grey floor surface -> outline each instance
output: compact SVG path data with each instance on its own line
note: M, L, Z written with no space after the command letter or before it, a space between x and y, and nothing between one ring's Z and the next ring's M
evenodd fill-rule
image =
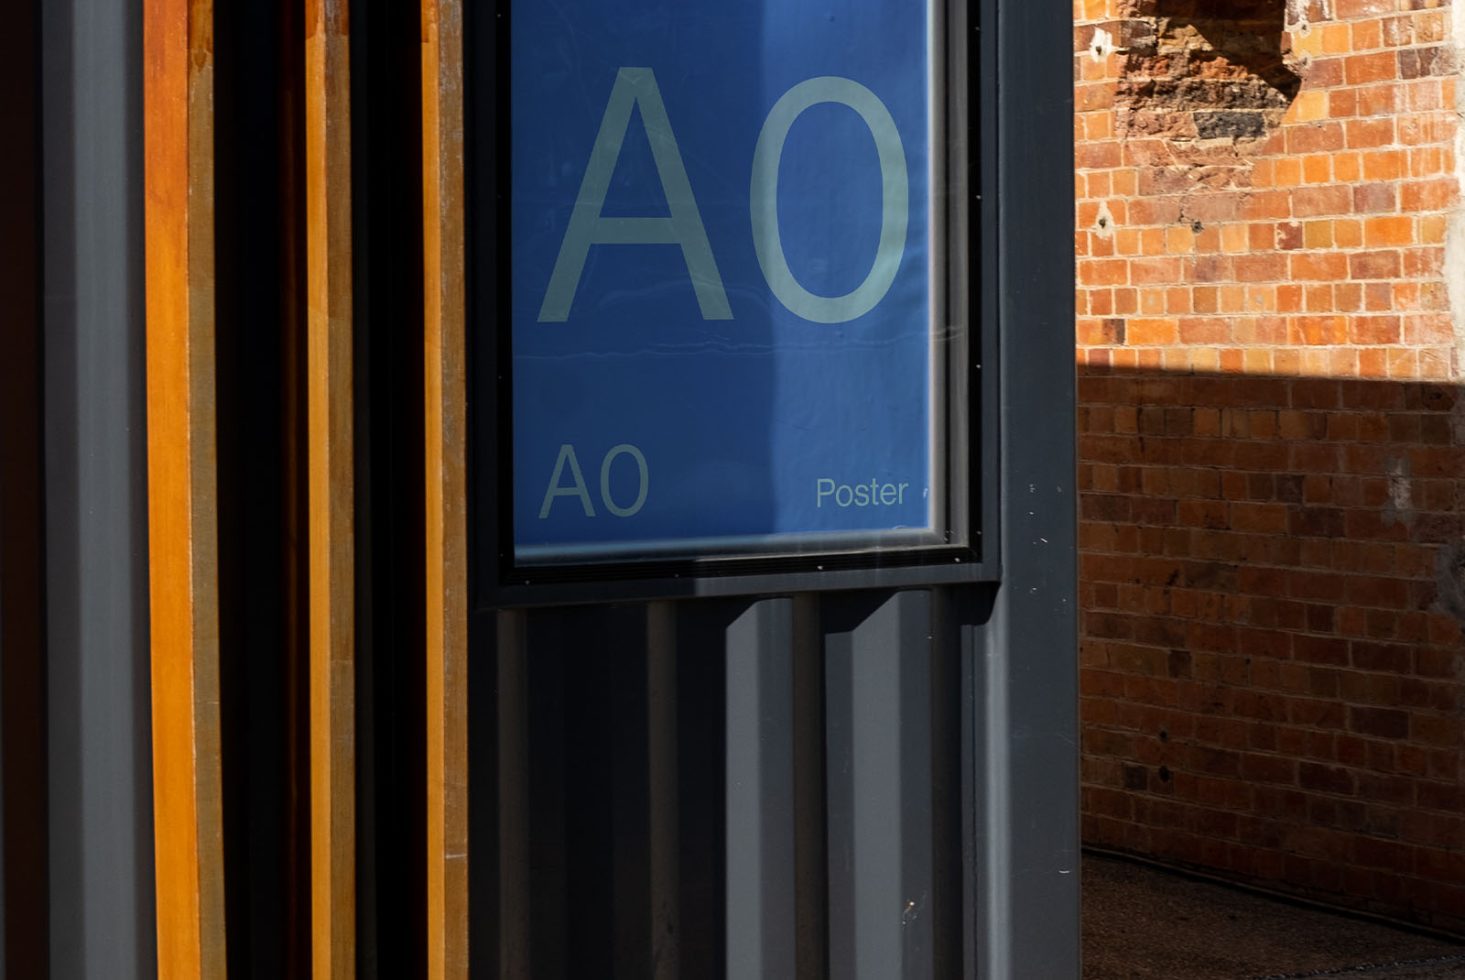
M1083 876L1084 980L1250 980L1313 977L1386 978L1393 980L1465 979L1465 946L1377 923L1284 902L1117 859L1090 855L1085 858Z

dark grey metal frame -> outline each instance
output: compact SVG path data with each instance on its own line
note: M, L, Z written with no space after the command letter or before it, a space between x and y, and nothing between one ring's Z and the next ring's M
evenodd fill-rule
M999 385L988 366L997 364L1001 310L994 300L998 280L996 160L975 150L992 144L978 129L999 112L992 63L979 54L975 22L995 22L995 0L947 0L937 16L937 28L948 35L944 48L946 108L943 148L948 222L946 295L935 311L955 311L958 321L937 341L949 345L944 361L946 498L950 502L952 527L966 539L954 546L901 546L871 551L834 549L814 554L714 555L691 559L517 565L512 558L510 461L512 451L505 394L509 379L501 342L506 325L508 213L498 161L509 159L509 127L498 116L507 87L507 0L501 0L494 20L468 52L470 132L468 178L469 284L469 408L470 588L478 608L685 597L754 595L771 591L820 591L993 581L1001 578Z
M1071 11L1063 5L1017 0L982 0L951 7L950 30L970 33L977 53L979 106L982 391L991 397L981 491L988 563L980 567L830 568L654 582L616 580L524 586L494 580L494 549L474 564L470 631L471 943L475 976L540 974L530 909L533 765L535 672L543 662L565 672L611 659L609 699L629 704L634 736L606 731L614 759L632 762L632 786L606 802L634 833L615 841L616 897L631 917L614 934L618 965L629 974L678 949L650 943L676 926L675 844L656 832L679 807L701 814L709 801L681 790L666 761L693 748L677 741L678 675L712 658L723 666L724 971L728 977L1076 977L1080 975L1073 315ZM495 108L473 100L470 83L470 171L506 148ZM490 298L501 280L494 249L473 239L469 209L472 294ZM488 475L503 447L480 431L470 470ZM495 514L499 500L481 487L471 498L470 520ZM472 330L493 330L493 318L469 301ZM622 872L645 861L634 888L622 894ZM478 380L491 385L497 364L472 361ZM469 21L469 51L492 33ZM480 389L469 428L485 423ZM646 759L626 754L625 739L646 747ZM475 553L497 541L473 537Z
M1005 566L989 623L963 630L965 669L972 671L974 769L977 819L977 939L982 977L1079 977L1079 878L1076 593L1077 584L1074 342L1073 332L1071 9L1065 4L1009 0L1000 4L995 28L982 39L984 62L994 67L998 117L985 125L997 148L996 186L1001 209L994 235L1000 263L996 297L1001 328L1001 519Z

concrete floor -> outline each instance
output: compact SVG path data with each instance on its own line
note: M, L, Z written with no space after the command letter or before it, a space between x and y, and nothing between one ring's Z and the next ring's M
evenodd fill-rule
M1372 922L1287 903L1117 859L1090 855L1085 858L1083 876L1084 980L1280 980L1307 977L1353 977L1410 980L1465 979L1465 946Z

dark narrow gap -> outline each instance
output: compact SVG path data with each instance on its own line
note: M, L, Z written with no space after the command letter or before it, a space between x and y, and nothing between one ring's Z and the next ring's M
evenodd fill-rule
M8 97L0 101L0 127L12 142L0 159L0 182L8 191L0 197L0 308L5 309L5 325L0 331L0 489L0 780L4 787L0 829L0 911L4 915L0 973L13 977L44 977L49 971L45 644L44 511L42 429L42 198L40 8L36 1L15 4L0 42L0 84Z
M595 672L605 671L598 689L582 691L587 696L608 702L609 718L595 729L573 730L577 715L570 719L576 742L603 741L610 751L608 791L599 798L599 805L608 809L610 819L607 855L610 859L610 879L591 888L609 886L610 906L604 917L611 937L611 959L598 963L586 959L572 976L611 975L628 978L652 977L652 882L650 826L651 782L646 615L644 606L616 610L600 629L586 630L577 644L582 657L594 660ZM571 805L587 809L596 804L583 797Z
M279 574L293 556L287 532L291 497L279 492L292 468L288 419L292 292L300 281L281 275L298 229L290 209L299 199L288 185L290 170L280 162L294 151L277 80L298 50L281 28L282 4L221 0L214 9L216 397L220 670L226 916L229 930L228 964L231 974L242 976L299 976L309 958L299 927L298 880L309 872L298 851L297 791L289 779L304 742L292 744L302 691L292 676L305 651L292 634L291 613L298 599L289 592L304 582Z
M502 663L506 657L523 657L527 615L521 611L506 613L489 610L470 613L468 673L468 778L470 789L470 858L468 872L469 976L508 976L502 953L506 932L518 941L517 962L535 968L532 935L525 934L521 924L534 920L534 892L528 870L534 863L531 851L538 816L527 773L527 760L520 755L516 797L510 800L501 763L500 707L508 697L517 698L518 749L526 754L531 737L529 702L536 674L531 660L518 660L517 691L501 692ZM513 805L524 826L517 854L503 854L504 806ZM519 930L511 929L502 905L505 864L512 866Z
M794 598L793 677L794 732L795 902L797 948L796 973L799 980L821 980L828 975L829 953L828 891L829 887L827 806L826 703L825 656L821 615L822 598L808 593Z
M715 980L726 975L726 889L727 809L726 778L727 630L749 607L744 601L694 607L683 605L678 608L677 674L679 847L679 946L681 975Z
M932 829L933 893L932 899L934 976L938 978L961 978L963 967L963 931L962 745L961 740L963 711L961 679L960 632L951 613L951 599L946 590L935 590L932 595L931 662Z
M582 630L563 644L563 715L556 720L561 731L561 770L564 818L563 866L564 870L563 932L551 941L566 945L563 977L612 976L616 955L614 920L615 896L615 829L613 797L616 780L616 752L610 729L616 718L611 689L616 679L611 657L604 652L587 650L583 644L590 630ZM539 771L531 746L531 774Z
M497 614L481 610L481 556L495 552L482 546L495 525L492 489L499 480L496 466L475 459L475 436L467 439L468 560L469 630L468 696L469 864L468 868L470 973L474 976L501 976L506 954L502 922L502 871L510 856L500 854L501 806L505 796L498 762L500 749L496 664L492 656ZM559 651L537 649L527 658L522 730L525 746L520 800L514 801L528 817L526 854L519 855L521 876L527 877L523 932L519 954L535 977L565 977L564 925L566 884L562 729L551 720L559 717L564 691L563 666ZM477 343L480 305L493 302L496 263L472 230L495 183L495 153L487 151L497 137L493 100L479 97L499 46L501 19L491 13L496 5L467 4L463 11L464 209L467 282L465 335L470 434L485 416L483 398L474 399L474 376L494 377L481 367L496 345ZM536 614L519 613L520 644L527 644Z
M359 975L390 978L420 974L426 965L426 598L422 585L425 566L424 393L419 12L414 4L367 0L352 9L351 41L353 226L357 675L357 909Z
M979 944L988 913L979 903L983 885L979 838L984 832L982 771L987 765L980 755L984 741L986 669L984 654L998 587L990 584L936 590L933 600L933 634L946 649L940 650L933 674L933 694L941 701L943 683L953 688L940 711L957 713L944 719L945 739L956 740L945 748L949 755L937 765L952 782L943 788L938 780L933 794L938 818L944 809L949 822L933 849L938 871L937 882L945 895L936 929L938 976L976 977L979 966ZM942 879L942 866L949 861L948 878Z
M565 803L567 792L564 719L568 689L564 651L559 644L536 649L529 659L528 720L530 820L529 843L530 875L530 962L534 975L552 980L567 977L568 859L569 821ZM480 795L486 790L475 769L470 791ZM481 713L472 713L470 724L476 731L483 723ZM474 819L474 840L484 825L482 815Z
M276 170L280 196L281 237L277 263L281 386L278 428L282 464L276 489L282 516L283 546L278 569L283 598L282 625L286 753L285 770L287 833L284 860L288 885L285 898L285 958L294 976L308 974L312 950L310 868L309 657L307 437L305 184L304 11L299 3L275 3L276 34L283 53L277 69Z
M382 538L374 509L377 493L373 484L374 436L373 394L381 401L389 397L386 386L373 384L373 327L381 293L368 282L376 238L373 232L384 224L386 216L368 208L373 180L384 167L373 153L372 138L379 130L375 114L364 111L371 82L372 55L380 48L373 35L373 5L369 2L353 6L350 28L351 181L353 317L353 453L355 676L354 704L356 825L355 892L356 967L359 978L380 977L383 939L379 925L381 878L391 874L377 860L383 814L379 805L380 752L377 673L380 661L391 662L390 654L378 657L378 622L390 630L391 611L379 618L374 603L377 546Z
M481 555L494 553L482 547L496 521L484 484L497 485L497 467L475 459L474 436L467 439L468 567L470 616L468 678L469 865L468 869L470 974L474 976L502 976L505 956L502 873L509 856L501 854L501 809L505 795L500 769L499 702L494 636L499 615L481 608ZM565 836L562 769L563 733L557 723L564 693L563 665L559 650L535 648L525 667L522 739L525 743L520 801L513 801L527 814L526 853L519 855L521 875L527 877L522 947L518 953L534 977L565 977ZM483 185L494 186L494 152L485 152L497 134L493 101L481 98L501 24L487 4L467 4L463 10L465 267L467 282L465 335L470 433L484 416L483 398L474 400L474 376L494 377L482 371L484 348L491 352L495 345L477 343L480 304L493 302L495 263L472 230L487 196ZM519 612L520 643L526 645L536 614Z

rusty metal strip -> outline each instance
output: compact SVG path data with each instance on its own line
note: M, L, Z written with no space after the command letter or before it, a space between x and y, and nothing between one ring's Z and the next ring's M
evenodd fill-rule
M468 976L467 595L465 305L464 225L463 10L460 0L422 0L425 332L426 336L427 682L428 753L427 776L428 975L435 980Z
M212 0L144 0L144 62L148 452L154 791L159 974L164 980L223 977L225 971L224 878L220 757L218 591L214 357L214 213Z
M351 217L349 21L347 0L307 0L305 49L307 269L307 398L309 514L311 825L313 969L316 980L355 978L355 683L352 232Z

